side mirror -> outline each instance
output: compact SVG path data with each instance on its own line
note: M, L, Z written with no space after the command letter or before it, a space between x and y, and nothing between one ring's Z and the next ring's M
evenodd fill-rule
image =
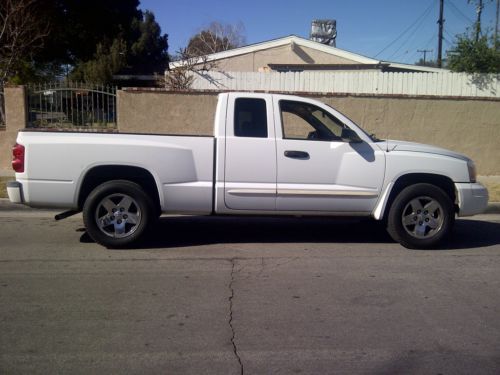
M349 128L346 128L342 129L341 137L342 141L348 142L351 143L360 143L363 141L362 140L357 133L353 130Z

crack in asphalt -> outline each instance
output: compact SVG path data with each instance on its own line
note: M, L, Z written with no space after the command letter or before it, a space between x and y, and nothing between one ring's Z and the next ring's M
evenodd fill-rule
M232 333L231 338L231 342L235 356L239 364L240 368L240 374L242 375L244 374L244 370L243 366L242 361L238 353L238 350L235 341L235 330L233 324L233 308L234 290L233 286L235 273L236 259L232 257L231 262L231 277L229 285L230 294L229 299L229 325Z

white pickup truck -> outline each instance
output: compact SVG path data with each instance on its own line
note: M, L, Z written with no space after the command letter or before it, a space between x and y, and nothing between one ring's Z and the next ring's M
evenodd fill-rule
M36 207L68 209L60 218L81 211L89 235L97 242L108 247L122 247L130 245L144 235L148 226L163 213L217 215L302 215L371 217L385 222L392 238L408 248L436 248L450 233L456 216L467 216L483 212L488 203L488 191L477 182L474 163L463 155L428 145L396 141L381 141L369 135L344 115L325 104L311 99L285 95L258 93L224 93L219 95L213 136L187 136L53 132L26 130L20 132L13 150L13 167L16 172L16 181L7 184L10 201Z

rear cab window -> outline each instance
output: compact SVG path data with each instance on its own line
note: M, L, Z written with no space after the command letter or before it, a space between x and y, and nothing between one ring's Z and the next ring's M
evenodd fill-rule
M235 101L234 124L234 136L239 137L268 138L268 133L267 114L266 103L265 99L255 98L237 98Z

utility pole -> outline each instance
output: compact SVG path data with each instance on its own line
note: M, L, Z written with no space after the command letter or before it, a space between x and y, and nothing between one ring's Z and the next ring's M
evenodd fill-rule
M425 67L426 63L426 54L429 53L433 52L433 50L429 50L425 49L423 50L417 50L417 52L422 53L423 53L423 64Z
M483 0L479 0L476 9L477 16L476 27L476 42L478 42L481 32L481 16L483 8Z
M442 54L443 34L443 29L444 21L443 16L444 4L444 0L440 0L440 11L438 23L439 27L438 40L438 49L437 64L438 68L442 68ZM425 53L424 55L424 61L425 59Z
M499 20L499 16L500 0L497 0L496 5L496 19L494 39L494 46L495 50L498 50L498 32Z

